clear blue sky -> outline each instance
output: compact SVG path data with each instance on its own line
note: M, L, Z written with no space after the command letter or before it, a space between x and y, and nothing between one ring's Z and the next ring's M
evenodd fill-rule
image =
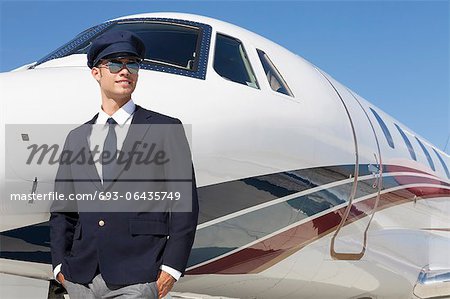
M450 1L231 1L10 1L0 0L1 18L0 71L4 72L41 58L87 28L112 18L137 13L164 11L189 12L208 16L229 22L253 31L274 41L305 58L330 74L336 79L402 122L440 148L444 149L450 130L450 68L449 29ZM450 143L445 151L449 154Z

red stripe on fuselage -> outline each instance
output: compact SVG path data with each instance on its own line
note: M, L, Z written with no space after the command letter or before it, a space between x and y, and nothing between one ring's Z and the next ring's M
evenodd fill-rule
M346 208L346 206L301 224L255 244L224 257L193 269L189 270L186 274L194 275L199 274L240 274L257 273L262 271L282 260L301 249L307 245L337 229ZM380 195L377 211L405 203L410 202L415 200L415 193L408 189L402 189ZM366 216L370 215L376 200L376 196L353 204L351 211L346 221L345 226ZM439 188L439 192L432 194L428 194L419 199L430 197L437 197L450 196L450 190Z

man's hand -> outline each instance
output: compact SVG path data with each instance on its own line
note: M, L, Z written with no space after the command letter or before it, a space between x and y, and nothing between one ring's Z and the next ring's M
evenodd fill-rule
M63 276L62 272L60 272L57 274L57 278L58 282L62 284L63 285L64 285L65 279L64 274Z
M158 298L162 298L167 295L170 290L171 290L173 286L176 281L170 274L164 271L160 271L157 278L156 285L159 292L158 297Z

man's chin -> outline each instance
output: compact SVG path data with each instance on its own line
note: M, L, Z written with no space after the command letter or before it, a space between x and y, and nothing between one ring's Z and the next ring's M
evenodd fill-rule
M134 90L133 88L123 88L119 90L116 93L117 96L122 97L131 97L132 94Z

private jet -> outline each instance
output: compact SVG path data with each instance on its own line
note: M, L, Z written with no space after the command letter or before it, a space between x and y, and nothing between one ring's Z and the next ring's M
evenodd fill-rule
M234 25L208 17L177 13L149 13L122 17L104 22L80 33L68 42L39 60L0 75L2 92L0 137L6 146L0 148L0 158L6 166L1 168L0 247L1 298L56 298L64 292L53 279L49 242L48 212L32 208L39 204L32 200L25 201L23 212L17 213L10 199L12 193L44 193L53 189L56 165L25 164L22 160L30 144L37 142L64 142L64 135L56 130L46 129L50 125L79 125L90 119L98 109L100 94L86 64L86 54L94 38L107 31L129 30L141 37L146 44L147 54L141 66L138 86L132 98L136 103L158 112L176 117L191 128L189 135L199 194L200 214L194 246L191 252L186 275L177 282L170 296L177 298L435 298L450 297L450 156L304 58L259 35Z

